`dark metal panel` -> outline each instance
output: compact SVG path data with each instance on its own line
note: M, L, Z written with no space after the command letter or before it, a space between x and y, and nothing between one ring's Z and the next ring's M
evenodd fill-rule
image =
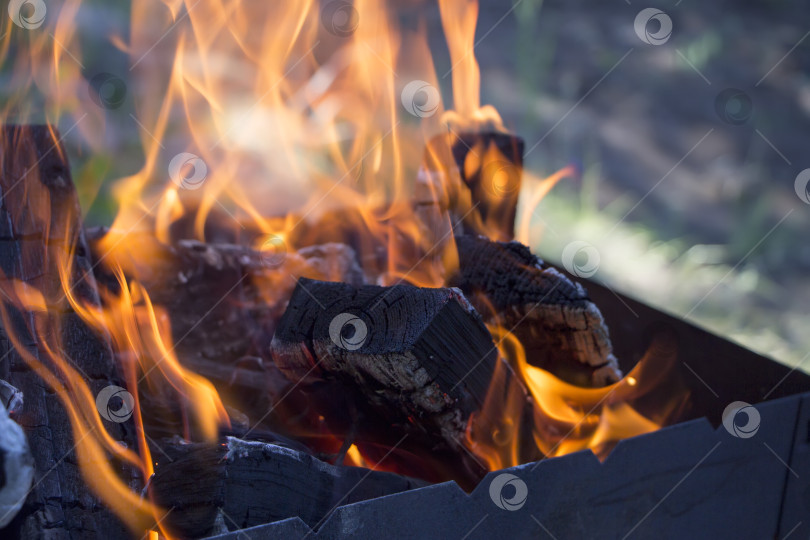
M559 540L597 537L612 538L712 538L759 539L777 536L788 463L796 458L793 437L803 395L756 405L760 417L757 430L748 438L737 437L722 426L714 431L706 420L697 420L669 427L656 432L621 442L603 465L589 451L490 473L469 497L453 483L446 483L338 508L311 538L469 538L555 538ZM256 540L289 537L292 519L219 537L223 539L250 538ZM784 504L787 509L796 506L792 500Z
M805 539L810 538L810 395L805 395L802 400L796 425L792 453L789 460L790 470L786 472L787 480L783 503L783 509L778 538L788 538Z
M681 420L705 417L714 425L719 425L722 413L726 406L733 401L743 401L753 404L810 391L810 375L783 365L676 317L642 303L596 282L579 278L573 278L583 283L593 301L600 309L609 328L615 353L623 370L628 371L643 356L654 334L664 331L674 335L677 343L679 366L675 376L687 386L690 396L689 408Z

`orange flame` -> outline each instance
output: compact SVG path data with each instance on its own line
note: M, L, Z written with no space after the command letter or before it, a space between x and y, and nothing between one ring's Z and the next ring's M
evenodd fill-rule
M116 183L113 193L119 207L113 225L99 243L100 261L116 279L115 291L103 290L101 306L75 295L72 249L56 250L62 296L88 326L109 339L134 401L137 450L124 449L104 428L87 383L61 352L57 326L64 300L17 281L0 283L3 293L15 306L35 313L34 327L47 361L26 353L18 335L9 337L34 371L56 392L68 411L84 479L134 531L159 528L165 510L133 493L106 459L109 454L149 478L154 469L142 413L144 395L154 393L179 405L184 436L214 440L229 417L213 384L183 367L175 353L166 311L153 303L141 279L163 246L183 237L204 240L213 227L271 257L319 243L354 241L364 271L382 284L405 281L426 287L442 287L458 265L451 220L466 219L493 238L504 239L504 224L512 228L514 216L478 213L461 177L480 176L483 203L496 207L501 200L519 196L518 170L492 166L511 161L496 145L474 145L458 168L443 148L428 145L434 137L455 139L460 131L506 133L502 120L493 106L480 104L480 70L475 55L477 0L439 0L441 19L450 54L453 109L444 106L429 48L425 21L404 29L384 0L355 0L354 5L310 1L254 2L215 0L134 0L128 38L113 36L111 42L129 55L130 95L144 162L140 170ZM505 362L497 367L484 408L469 423L466 443L490 470L588 448L602 455L619 439L658 429L666 415L650 419L633 409L633 401L657 385L656 368L672 363L673 351L656 345L626 378L606 388L584 389L563 382L528 363L521 342L499 325L490 328ZM92 153L104 153L105 110L93 104L99 97L82 75L83 57L74 20L82 6L80 0L69 0L60 7L47 4L54 31L22 34L9 22L0 47L14 92L1 113L3 120L69 122ZM567 168L539 183L524 208L532 209L554 184L573 170ZM360 467L377 461L352 444L345 461ZM277 282L260 283L267 302L282 303ZM528 244L530 210L518 225L518 238ZM27 54L8 55L18 44L12 38L25 42ZM4 328L12 328L6 307L0 302ZM47 224L49 218L40 207L36 215ZM30 96L45 97L41 107Z

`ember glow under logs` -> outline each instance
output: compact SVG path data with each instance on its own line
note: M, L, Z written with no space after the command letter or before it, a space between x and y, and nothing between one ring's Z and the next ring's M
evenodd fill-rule
M307 534L377 536L384 524L372 506L393 497L450 498L461 519L486 496L495 523L526 508L562 516L551 491L543 493L514 471L568 461L552 459L583 451L598 468L625 439L669 433L666 426L707 415L716 422L705 389L684 375L684 358L712 385L733 356L756 373L760 384L778 383L773 399L810 389L809 379L557 268L514 239L527 237L515 216L531 214L542 197L520 197L528 187L540 195L573 170L568 167L543 180L523 172L525 142L505 125L494 106L481 103L475 36L478 8L475 0L440 0L437 4L452 69L445 78L435 71L424 20L401 17L380 0L251 2L134 0L128 31L110 38L125 62L117 72L87 73L77 21L84 7L79 0L59 6L31 0L11 3L13 34L0 49L15 89L2 111L0 138L0 323L0 390L1 450L0 523L15 538L205 538L267 525L292 528L254 533L283 536L304 526ZM113 158L138 164L111 188L117 206L107 226L85 228L84 215L98 190L109 142L123 117L140 141ZM728 385L721 394L755 402L748 385ZM72 171L67 155L99 157L95 165ZM352 530L346 511L367 512ZM648 319L629 318L622 308L631 304ZM412 537L406 525L393 537Z

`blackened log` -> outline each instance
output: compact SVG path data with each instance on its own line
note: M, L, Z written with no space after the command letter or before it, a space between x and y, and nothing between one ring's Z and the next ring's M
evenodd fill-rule
M295 278L300 275L321 279L339 280L359 285L365 281L351 248L340 244L314 246L295 252L282 251L266 254L250 247L233 244L204 243L193 240L181 240L172 245L159 245L152 235L133 233L126 239L135 258L142 249L148 249L154 256L144 263L136 260L130 276L146 289L154 304L163 307L170 318L175 348L181 361L188 367L216 383L233 383L235 366L254 358L260 361L266 352L275 327L296 284ZM88 231L93 255L99 258L104 255L101 240L106 232L103 228ZM114 289L116 285L111 275L100 268L95 271L104 285ZM247 377L241 384L258 388L264 383Z
M56 130L47 126L4 126L0 131L0 193L0 265L5 279L18 279L38 289L49 298L60 296L61 288L56 259L67 254L69 244L76 245L72 280L73 292L83 301L98 303L98 297L86 243L78 221L81 214L65 155ZM81 534L105 538L121 538L128 534L122 523L91 493L81 477L73 447L74 442L67 413L61 403L15 350L3 327L0 338L0 376L24 394L24 405L12 415L26 433L34 460L35 474L34 485L21 511L3 532L20 538L67 537ZM109 344L87 328L63 299L60 322L64 353L85 376L85 381L94 393L111 384L120 384ZM32 314L21 312L7 302L6 307L15 332L30 353L43 360L36 336L31 334ZM133 444L122 424L105 424L111 436L128 444Z
M214 384L229 411L234 422L254 429L256 420L263 419L267 427L284 431L278 423L294 405L305 405L310 396L301 396L271 363L269 356L270 340L295 286L297 276L344 281L361 286L365 279L351 248L341 244L325 244L287 252L286 248L263 252L247 246L219 243L203 243L193 240L181 240L171 245L158 244L153 235L133 233L126 238L134 263L127 271L127 277L138 281L148 292L154 304L164 309L170 320L175 354L185 367L206 378ZM155 436L167 436L180 432L182 426L160 424L158 419L181 418L177 415L151 414L144 416ZM93 255L99 259L104 256L102 239L107 230L88 230ZM117 285L112 275L105 272L101 265L95 269L99 280L113 290ZM144 393L143 408L159 410L164 400ZM273 408L276 396L286 396L283 407ZM151 255L148 261L138 261L137 254L147 250ZM239 420L240 412L245 416L244 422ZM272 407L273 415L265 415Z
M598 308L590 299L582 285L572 281L531 253L527 247L515 242L504 243L491 241L481 236L464 235L456 237L459 259L459 271L450 284L460 288L480 313L491 322L498 323L517 337L524 346L528 363L545 369L567 381L584 386L603 386L622 377L613 354L608 329Z
M435 205L438 216L449 213L455 234L483 234L496 240L508 241L514 238L514 225L522 177L524 143L522 139L507 133L493 132L467 132L457 133L450 131L428 141L416 185L415 199L423 215L429 215L430 204Z
M465 432L471 415L483 409L496 364L509 369L500 358L487 328L464 296L457 289L430 289L401 285L386 287L371 286L355 287L345 284L301 279L276 330L271 347L276 366L297 384L305 385L326 380L339 380L351 391L360 393L364 399L356 405L360 410L370 408L395 429L383 430L378 436L406 433L410 437L404 446L427 454L438 448L448 452L452 464L459 466L448 474L464 485L479 476L486 468L468 451Z
M272 522L297 516L312 527L319 525L336 507L422 487L428 483L395 474L356 467L331 465L305 453L282 446L228 437L223 444L161 444L164 455L159 460L150 484L158 502L171 510L165 521L172 532L186 538L202 537Z
M365 391L370 401L383 413L402 415L400 419L415 418L422 429L438 434L453 445L461 440L469 414L481 408L498 357L497 350L486 327L460 292L452 289L428 289L402 285L390 287L366 286L358 288L347 284L300 279L273 338L271 352L276 365L293 381L318 381L326 374L352 379Z

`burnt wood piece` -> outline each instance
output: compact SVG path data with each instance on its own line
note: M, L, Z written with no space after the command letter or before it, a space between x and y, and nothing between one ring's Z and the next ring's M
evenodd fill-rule
M401 285L390 287L367 286L355 287L347 284L301 279L277 328L271 346L271 353L277 367L293 382L307 385L334 378L365 397L357 408L371 408L391 425L411 438L404 447L447 448L466 466L471 465L470 478L483 472L479 463L468 464L470 456L464 447L465 431L471 414L482 409L496 365L502 362L490 335L480 317L458 289L430 289Z
M83 300L98 303L98 297L87 246L78 221L81 215L64 150L60 145L57 130L48 126L4 126L0 131L0 193L0 265L5 279L18 279L42 291L48 299L61 295L61 286L55 263L57 255L66 253L70 242L76 244L73 281L74 293ZM24 405L11 416L24 428L33 455L35 472L34 486L20 512L3 532L11 537L28 538L64 538L92 534L99 538L120 538L128 535L124 526L89 490L81 476L73 448L74 441L67 413L55 395L28 366L12 345L4 328L0 334L0 376L24 394ZM89 329L64 301L60 323L64 353L85 376L85 381L95 394L110 384L120 384L109 344ZM33 316L5 303L16 332L31 353L44 360L36 337L30 333ZM122 424L105 423L111 436L133 447L134 440Z
M336 507L422 487L428 483L395 474L356 467L330 465L312 456L284 446L227 437L223 444L193 444L161 443L164 454L155 469L151 484L156 499L172 511L166 518L167 525L174 533L184 538L198 538L291 518L298 517L311 527L317 527Z
M296 284L295 278L302 275L318 279L339 280L358 285L364 283L364 276L355 259L354 251L347 246L335 243L309 247L296 252L280 251L266 254L247 246L219 243L204 243L194 240L181 240L171 245L159 245L152 235L133 233L127 239L135 256L143 249L154 255L146 262L134 260L127 276L143 285L154 303L165 309L170 318L174 342L179 359L183 364L216 383L234 383L234 367L247 357L260 362L267 349L275 327ZM105 228L88 230L93 254L99 258L104 255L101 239L106 232ZM101 282L111 288L117 287L111 275L99 267L96 271ZM250 376L239 380L239 385L261 388L265 383Z
M608 329L597 306L592 302L584 288L538 258L525 246L516 242L494 242L479 236L464 235L456 237L460 268L450 284L460 288L480 313L491 322L498 322L520 340L525 349L527 361L573 383L585 386L603 386L622 378L616 358L613 354Z
M131 234L127 241L133 254L146 250L153 254L146 263L134 259L127 276L142 284L155 304L164 308L170 319L176 354L183 365L210 380L216 387L225 402L256 420L268 410L268 395L285 392L278 384L287 381L270 365L268 351L270 340L295 286L297 276L344 281L360 286L365 278L355 259L355 252L347 246L335 243L308 247L296 252L281 250L263 253L248 246L182 240L168 246L158 244L152 234ZM102 240L106 229L88 230L93 253L98 258L104 256ZM95 270L101 282L111 288L116 288L115 280L100 267ZM166 426L165 437L177 432Z
M313 395L304 396L276 369L269 357L269 345L277 322L281 317L300 275L323 279L339 280L361 285L365 278L350 247L334 243L308 247L295 252L284 249L261 251L241 245L181 240L169 246L158 243L152 234L134 234L126 238L134 260L127 268L127 277L139 281L148 292L154 304L164 309L170 320L175 352L182 365L213 382L225 404L235 428L252 429L261 418L263 428L281 431L290 437L311 428L299 415L308 407ZM167 419L180 419L183 415L159 413L167 401L142 389L142 409L151 434L156 437L170 437L184 428ZM104 256L102 239L106 229L88 230L93 253L98 259ZM95 271L103 285L113 289L117 286L113 277L99 265ZM151 254L147 262L138 260L137 254L145 251ZM276 406L276 398L285 397L281 405Z
M440 214L443 209L449 211L456 234L483 234L496 240L507 241L514 239L514 224L522 178L524 143L522 139L508 133L492 132L467 132L457 133L450 131L430 139L426 147L415 190L415 202L419 205L435 204Z

